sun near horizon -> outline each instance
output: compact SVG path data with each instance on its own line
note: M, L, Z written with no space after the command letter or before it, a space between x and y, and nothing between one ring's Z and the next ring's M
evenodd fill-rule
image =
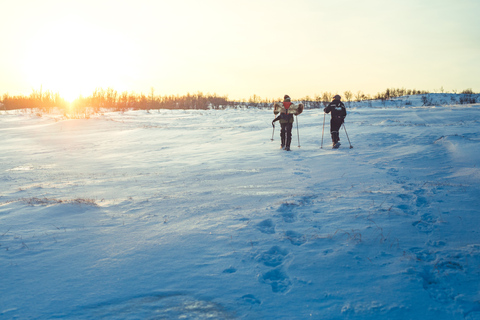
M125 46L126 40L119 34L90 25L73 16L62 18L44 25L26 40L26 48L22 63L23 73L28 83L34 88L40 88L57 92L65 99L70 102L82 95L90 95L97 87L115 87L121 90L127 90L128 84L124 82L123 75L128 74L133 77L137 77L135 67L131 55L132 48Z

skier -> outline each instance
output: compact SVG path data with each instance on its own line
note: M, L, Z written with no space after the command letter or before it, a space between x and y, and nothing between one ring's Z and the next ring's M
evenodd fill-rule
M341 127L347 114L346 109L344 105L341 101L341 97L339 95L335 95L332 102L328 104L328 106L324 108L324 112L328 114L331 112L330 130L333 146L333 148L338 148L340 145L339 130Z
M274 115L280 114L271 122L274 127L274 122L280 121L281 126L281 130L280 134L281 138L281 148L287 151L290 151L290 147L292 136L292 130L294 119L293 115L298 115L302 113L304 108L303 104L296 105L291 102L291 98L285 94L283 103L274 103Z

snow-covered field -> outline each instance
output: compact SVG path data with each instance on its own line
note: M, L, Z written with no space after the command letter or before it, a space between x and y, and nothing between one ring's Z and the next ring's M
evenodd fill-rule
M278 125L272 142L272 110L147 111L107 112L88 119L66 120L59 113L40 116L16 111L0 111L1 152L0 157L0 319L436 319L480 319L480 105L423 106L420 97L405 97L386 103L350 104L346 125L352 150L342 128L340 150L330 150L328 117L322 149L323 110L309 109L299 116L300 148L295 124L291 153L280 149Z

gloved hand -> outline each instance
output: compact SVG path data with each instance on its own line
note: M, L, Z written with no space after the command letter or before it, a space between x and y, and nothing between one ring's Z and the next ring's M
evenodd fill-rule
M275 126L274 122L276 121L272 121L272 126L275 127Z

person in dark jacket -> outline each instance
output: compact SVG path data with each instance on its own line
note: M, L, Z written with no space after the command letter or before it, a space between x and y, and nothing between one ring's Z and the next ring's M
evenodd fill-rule
M281 148L287 151L290 151L290 147L292 136L292 130L294 119L294 113L289 113L289 109L292 105L291 99L288 95L284 95L284 100L282 104L275 104L274 114L280 113L272 122L272 126L276 121L280 121L281 126L281 130L280 134L281 138Z
M347 114L346 109L344 105L341 101L341 97L339 95L335 95L333 101L327 105L324 109L325 114L331 113L330 128L331 135L333 146L333 148L338 148L340 145L339 131L342 125Z

